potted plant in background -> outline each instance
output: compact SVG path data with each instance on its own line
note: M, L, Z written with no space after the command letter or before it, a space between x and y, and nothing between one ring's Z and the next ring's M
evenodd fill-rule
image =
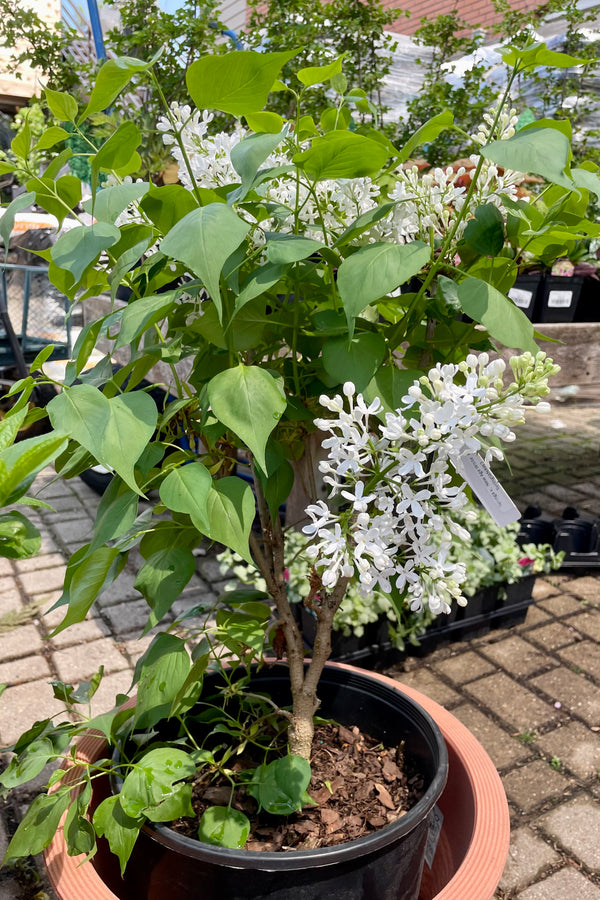
M508 225L532 220L541 235L560 228L571 200L600 189L598 176L584 168L569 170L569 138L551 123L519 130L508 108L511 83L524 68L540 65L572 66L578 61L534 44L504 53L514 72L509 87L474 140L481 148L468 188L456 184L457 173L440 169L422 179L405 163L419 145L453 124L450 112L437 116L398 151L373 125L355 125L353 110L370 110L362 92L349 89L338 61L298 71L293 85L277 80L281 67L294 53L237 53L198 60L187 71L188 89L196 107L169 106L158 126L179 165L179 184L159 186L131 179L144 137L134 120L125 119L99 149L89 146L93 197L84 206L93 223L79 219L79 193L60 169L72 151L63 151L42 178L32 174L26 199L75 224L46 253L52 281L75 303L124 283L131 289L130 303L85 326L77 342L60 393L48 406L58 473L69 478L98 463L116 474L100 503L92 541L71 556L60 601L66 615L54 634L84 619L97 595L116 579L135 548L143 560L135 584L149 604L147 633L167 621L137 662L133 702L88 721L38 723L18 741L2 782L6 790L37 776L46 763L63 755L70 740L91 726L103 737L87 763L73 754L66 784L53 774L50 793L35 800L9 845L7 860L48 846L65 811L62 834L70 853L94 855L103 834L121 863L107 878L128 896L163 896L159 874L167 838L160 823L189 818L193 779L200 787L200 833L174 867L181 873L192 857L192 888L177 883L178 897L201 890L230 895L291 897L300 878L307 896L350 896L368 882L377 896L396 896L405 875L404 896L416 897L428 824L444 778L444 750L427 715L397 711L399 690L376 701L383 681L371 679L360 703L344 713L342 699L357 696L359 676L326 668L334 616L352 579L364 594L379 587L396 607L446 612L463 598L464 564L449 557L453 536L467 534L455 517L468 500L467 478L493 509L487 461L499 457L528 404L538 405L556 368L536 347L532 323L505 297L518 269L502 252ZM287 853L235 849L267 827L255 812L298 814L314 802L307 793L318 699L324 715L355 726L360 707L379 711L368 726L377 741L412 742L407 724L421 715L421 735L411 754L420 760L424 794L406 816L345 844ZM196 608L174 624L169 611L194 570L194 549L203 539L228 547L257 569L267 588L226 594L217 608ZM152 64L122 57L104 64L83 112L67 93L45 91L53 115L80 131L88 117L109 106L137 71L152 72ZM318 619L312 658L305 663L303 640L286 592L285 535L297 525L312 539L304 552L312 565L307 603ZM556 186L556 203L539 214L513 197L518 171L532 170ZM337 100L318 123L300 110L313 85L328 83ZM271 89L296 92L298 113L293 123L263 109ZM172 373L160 408L139 386L158 360ZM109 353L86 369L96 341L107 337L131 359L115 373ZM307 496L302 520L282 522L281 509L300 478ZM102 672L87 685L54 687L70 708L91 698ZM526 351L512 361L512 379L503 379L505 364L483 353L497 342ZM210 137L206 129L214 110L238 118L236 129ZM122 775L122 789L100 800L92 789L108 771ZM416 847L416 862L389 847L392 833ZM25 129L13 150L25 168L31 148ZM40 140L58 145L72 132L55 125ZM235 890L220 865L232 858L238 871ZM499 494L498 519L515 516L511 503ZM141 866L134 862L140 840L152 841ZM0 227L7 229L21 199L7 208ZM284 663L262 667L264 650ZM25 379L12 390L25 396L33 379ZM237 476L242 465L249 467L251 483ZM54 855L54 872L70 868ZM103 853L91 865L104 872Z

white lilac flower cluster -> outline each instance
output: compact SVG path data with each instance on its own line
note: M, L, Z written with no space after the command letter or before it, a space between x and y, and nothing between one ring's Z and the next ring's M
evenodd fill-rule
M292 232L299 222L303 234L330 245L360 216L375 209L382 201L392 200L395 204L393 210L360 237L360 242L390 241L401 244L418 238L428 242L447 233L464 203L467 192L464 182L465 168L436 168L420 176L417 167L399 167L393 173L396 183L386 197L372 178L331 179L310 183L297 178L295 172L279 175L264 181L259 189L265 201L277 208L277 218L257 222L244 208L237 211L253 226L253 241L256 247L263 247L267 231ZM230 133L208 134L213 114L174 103L171 107L170 117L162 117L156 125L178 165L179 181L189 190L195 185L216 189L240 181L231 160L231 151L249 132L239 125ZM463 228L480 203L493 203L503 212L502 195L516 198L516 186L524 178L520 173L506 172L500 175L496 166L485 163L475 191L469 201L469 210L464 220ZM284 140L281 145L264 163L265 170L290 165ZM514 116L512 110L497 123L496 132L500 139L510 137L514 132ZM490 139L495 115L493 109L473 137L480 144Z
M547 379L559 369L542 353L526 353L511 362L516 381L503 386L504 361L499 359L490 361L487 354L470 355L460 364L437 365L412 385L399 410L385 414L385 423L373 429L373 417L383 413L378 398L368 405L350 382L343 385L345 398L321 396L320 402L334 416L315 420L317 427L330 435L321 442L329 456L319 466L338 508L319 500L305 509L311 521L303 529L314 541L306 550L328 591L342 578L357 576L363 594L378 588L388 594L394 588L405 594L412 611L428 607L432 613L449 612L452 601L466 605L461 587L467 578L464 563L450 559L453 536L468 540L468 533L453 515L468 503L464 482L457 477L456 464L462 455L483 451L487 459L504 457L497 444L515 439L512 427L523 420L526 403L542 408L549 406L538 401L548 393Z

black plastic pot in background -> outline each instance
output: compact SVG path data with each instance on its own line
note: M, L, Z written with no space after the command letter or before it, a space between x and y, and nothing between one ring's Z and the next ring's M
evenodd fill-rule
M518 275L513 287L508 292L508 296L514 303L532 321L537 321L536 316L538 312L538 302L541 291L544 278L543 273L538 273L524 274Z
M404 694L363 672L327 667L319 684L320 714L348 726L355 725L392 747L404 741L405 755L425 778L426 792L420 801L399 820L365 837L333 847L285 852L258 852L220 848L186 838L163 826L145 827L136 844L122 881L115 861L114 871L104 869L99 873L115 894L125 900L285 900L417 900L432 814L447 779L448 758L441 732L428 714ZM252 689L268 693L281 706L290 702L288 669L279 665L260 672L252 682Z
M600 322L600 278L589 276L584 278L580 296L575 315L575 321L580 322Z
M537 315L535 321L542 323L565 323L575 321L584 281L582 276L557 276L547 275L540 291Z
M560 517L551 517L542 514L540 508L531 506L526 509L520 521L520 530L516 540L522 545L529 543L549 543L554 551L564 553L562 567L594 568L600 566L600 520L589 516L580 515L576 507L566 507Z

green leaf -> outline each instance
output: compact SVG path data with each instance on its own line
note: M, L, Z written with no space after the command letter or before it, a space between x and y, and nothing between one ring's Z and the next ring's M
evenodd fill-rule
M193 664L186 679L174 700L168 717L180 716L194 706L198 701L202 692L203 678L209 663L211 657L208 652L194 659Z
M47 764L56 757L56 750L50 737L42 737L31 742L19 755L12 758L9 764L0 776L0 782L5 790L10 790L37 777Z
M571 152L570 143L565 134L553 128L533 128L527 127L518 132L510 139L492 142L481 149L481 154L501 167L527 173L535 173L549 181L570 189L575 187L573 180L566 174Z
M44 132L32 149L38 151L48 149L53 147L58 143L70 137L70 133L61 127L57 126L49 126Z
M38 472L58 456L66 448L66 440L63 434L50 434L27 439L8 447L0 452L0 506L5 506L15 502L21 498L29 488Z
M521 310L510 300L493 287L477 278L468 278L458 285L458 298L464 312L477 322L484 325L492 337L499 341L505 346L537 353L539 349L533 338L533 325Z
M20 823L8 847L3 860L3 865L11 859L40 853L47 846L56 834L61 817L69 805L70 799L70 791L60 791L49 795L39 794L32 802Z
M105 222L97 222L88 226L78 226L61 235L51 249L52 260L58 267L69 271L77 283L81 278L85 271L99 256L101 252L114 245L120 239L120 232L117 227Z
M93 824L98 836L107 838L111 851L119 858L121 875L123 875L143 822L143 819L136 819L126 815L120 804L118 795L106 797L100 804L93 814Z
M431 249L424 243L417 240L407 244L399 245L381 242L365 246L344 260L338 271L337 285L349 324L357 316L369 305L414 277L430 261Z
M61 92L45 88L44 92L44 96L48 106L54 117L59 120L64 121L74 122L77 116L78 108L77 102L73 96L66 92Z
M190 802L191 796L191 785L181 783L183 779L190 778L195 774L196 766L190 755L184 751L176 748L163 747L149 751L126 776L119 797L119 802L126 815L134 819L144 816L154 822L169 821L182 816L193 815Z
M229 649L236 656L246 652L247 648L253 650L255 656L260 656L263 649L265 638L266 623L255 617L241 612L221 609L217 611L216 619L217 629L216 634L217 640Z
M571 169L571 174L577 187L582 188L594 194L600 200L600 178L596 172L588 171L583 168Z
M34 556L39 552L41 545L41 535L37 528L21 513L17 511L0 513L0 557L9 558L29 558Z
M98 172L102 170L108 171L121 169L128 164L136 148L140 145L142 138L140 130L133 121L129 120L120 124L114 133L108 138L91 159L91 166L93 171Z
M207 499L212 486L212 478L207 468L199 462L195 461L171 470L159 488L160 499L167 507L175 512L184 513L190 516L194 525L201 533L205 533L208 527L207 514Z
M136 668L137 690L137 698L135 712L135 727L149 728L168 715L174 701L185 682L190 670L190 660L184 640L168 633L160 633L155 636L148 649L138 661Z
M133 491L118 477L114 477L100 500L94 525L94 536L91 546L92 550L126 533L133 524L137 515L139 497L137 493Z
M163 319L172 308L179 291L174 290L165 293L143 297L131 301L123 311L120 322L119 334L115 343L115 349L130 345L149 328Z
M376 222L388 215L397 205L394 201L376 207L358 217L342 234L336 242L335 247L342 247L350 242Z
M387 412L394 413L403 405L403 398L414 381L419 379L423 373L418 370L399 369L394 365L381 367L363 393L366 402L370 404L377 396L383 405L383 413Z
M259 470L259 476L267 504L272 518L275 520L278 514L279 508L285 503L291 492L295 479L294 470L291 464L285 459L281 459L275 470L269 473L268 478Z
M184 547L166 547L154 553L147 559L138 572L134 586L144 597L150 607L151 611L144 633L146 633L163 619L192 577L195 572L195 558L191 550Z
M156 186L151 185L147 194L140 203L140 207L164 236L167 234L173 226L188 214L198 207L194 195L180 184Z
M294 755L287 755L268 764L257 768L254 776L248 787L248 791L268 813L276 815L289 815L301 809L304 803L305 795L311 776L311 770L309 762L302 757Z
M239 811L231 808L212 806L205 811L200 819L198 831L198 840L221 847L237 849L243 848L247 840L250 830L250 823L247 817Z
M115 580L126 562L126 555L121 553L118 549L106 546L100 547L89 554L87 545L80 553L74 554L67 566L63 593L53 608L68 604L68 610L63 620L52 632L51 637L60 633L71 625L83 621L95 600L104 589Z
M49 213L55 216L61 225L68 213L68 209L72 210L81 201L81 181L75 175L63 175L54 181L45 175L44 177L31 179L27 184L28 190L35 191L37 203Z
M126 207L142 198L148 191L149 187L148 183L125 183L103 188L83 204L84 209L99 221L113 223Z
M299 51L293 50L279 53L260 53L252 51L240 51L223 55L206 55L192 63L187 69L186 80L189 93L198 109L215 109L236 116L240 116L260 111L266 103L269 94L284 64L295 56Z
M136 482L134 472L135 464L153 435L157 420L157 408L152 398L142 391L135 391L108 399L96 388L88 384L80 384L63 391L46 406L53 427L80 443L101 464L116 471L133 491L141 493Z
M453 113L449 110L444 110L424 123L410 138L400 151L399 155L398 162L402 163L409 159L413 153L419 146L433 142L439 135L453 126L454 120Z
M264 369L257 366L239 366L227 369L213 377L208 384L208 397L213 412L217 419L241 439L251 451L262 469L266 471L265 458L265 448L269 436L278 423L286 407L286 400L277 381Z
M478 206L475 211L474 218L470 219L464 231L464 240L468 247L479 255L490 256L496 256L503 248L505 239L504 230L504 222L502 214L495 205L489 203Z
M282 131L286 121L279 115L273 112L263 111L261 112L249 113L245 114L246 123L249 129L257 133L265 133L276 134Z
M146 70L152 66L160 54L156 54L149 62L143 62L138 59L127 57L119 57L106 60L102 65L99 71L87 105L79 118L79 124L95 113L105 110L111 105L121 91L128 83L134 74Z
M284 276L289 269L289 265L267 263L254 270L248 277L243 284L241 292L236 298L235 309L236 314L248 303L252 300L268 291L278 283ZM223 336L223 346L226 347L225 339ZM239 346L235 349L241 349Z
M388 160L389 154L387 147L374 140L350 131L333 131L314 140L310 148L295 155L292 160L315 181L340 178L356 178L376 175Z
M507 66L512 67L518 64L520 69L542 66L557 68L569 68L581 65L589 65L590 59L577 58L567 54L548 50L546 44L541 42L522 48L511 46L503 47L500 51Z
M335 75L342 72L342 64L346 54L343 54L331 63L327 65L312 67L307 67L299 70L296 74L297 77L305 87L309 87L326 82Z
M249 549L249 537L255 513L255 503L254 496L249 484L236 477L228 476L214 482L207 499L207 514L209 525L207 532L208 537L230 548L253 566L254 564Z
M298 235L289 234L269 233L267 237L266 250L267 259L274 264L288 264L303 260L324 249L324 245L319 241Z
M237 200L243 199L252 187L254 181L260 167L274 151L284 138L287 132L283 131L277 134L266 133L254 134L245 137L232 148L230 156L232 165L241 178L241 192Z
M222 270L227 260L248 234L250 226L239 218L231 208L223 204L216 203L196 209L189 213L175 225L161 243L160 248L163 253L182 262L203 281L219 313L219 318L222 319L222 304L219 281Z
M353 337L349 342L346 338L330 340L324 344L322 354L325 371L340 383L349 381L353 383L357 391L362 392L367 386L379 368L386 355L386 342L380 334L369 332L363 332Z
M27 193L18 195L2 212L0 219L0 235L7 253L10 242L10 236L14 226L15 215L28 207L36 201L36 195L33 191Z

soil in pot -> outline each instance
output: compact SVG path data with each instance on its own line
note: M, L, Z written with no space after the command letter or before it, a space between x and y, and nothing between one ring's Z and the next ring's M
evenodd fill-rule
M127 867L124 880L106 863L104 854L99 854L95 864L102 867L101 876L115 894L125 900L165 900L166 896L184 900L268 900L323 900L372 900L417 900L430 821L447 776L447 757L444 742L431 718L403 694L362 672L329 667L320 682L321 714L351 729L355 723L384 745L395 746L404 743L406 756L424 781L425 793L402 818L363 837L334 846L295 850L285 853L273 851L233 850L215 847L177 834L173 829L160 826L143 829ZM279 667L260 673L252 683L253 690L265 690L282 706L289 692L287 671ZM367 782L372 774L365 772Z

